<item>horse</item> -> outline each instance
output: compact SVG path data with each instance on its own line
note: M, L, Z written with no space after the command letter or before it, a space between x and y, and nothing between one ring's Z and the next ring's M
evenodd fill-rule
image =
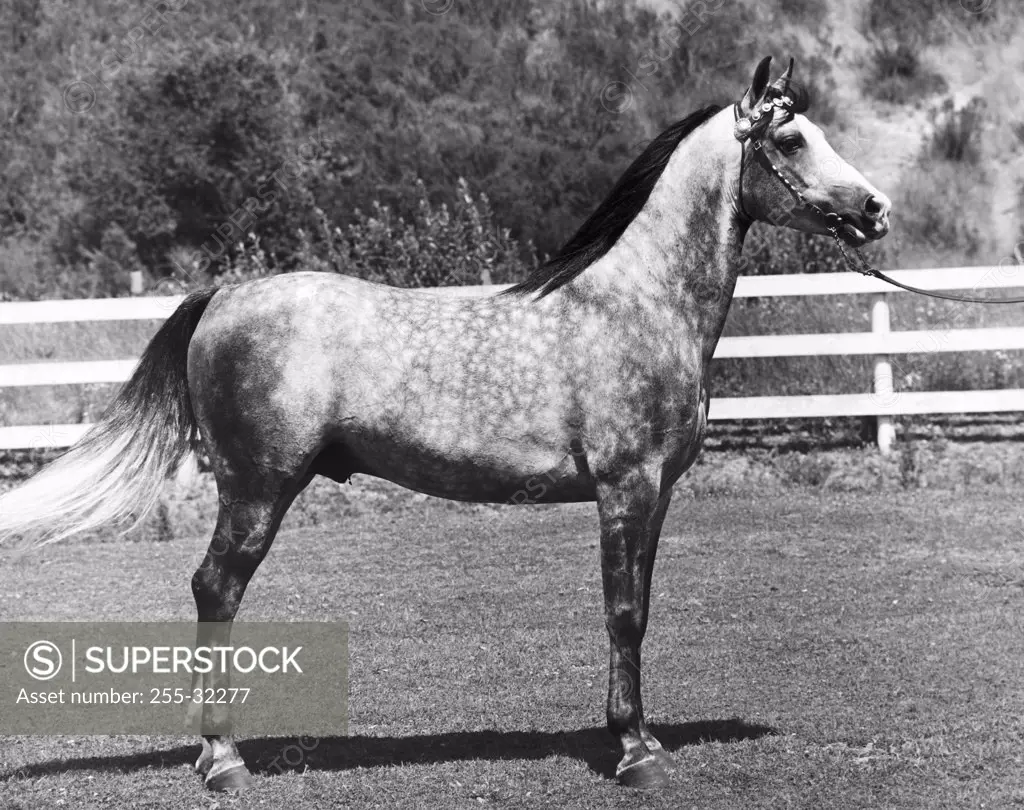
M676 480L696 461L706 430L710 400L709 369L741 268L743 239L754 220L837 238L856 248L888 233L891 201L837 155L807 116L808 94L792 80L793 62L774 83L765 57L738 103L700 108L652 140L563 249L520 283L494 294L458 296L384 286L336 273L297 272L194 292L166 320L100 421L71 450L0 500L0 539L18 537L31 548L147 512L188 451L200 446L209 457L219 496L219 512L210 545L191 582L198 616L197 645L225 644L247 585L268 551L290 503L317 474L343 483L356 473L375 476L432 496L465 501L503 503L597 502L605 622L610 646L607 727L622 743L616 778L627 787L654 788L666 785L672 760L646 724L641 695L641 647L647 627L651 582L659 536ZM211 790L239 790L253 783L224 718L208 705L196 769Z

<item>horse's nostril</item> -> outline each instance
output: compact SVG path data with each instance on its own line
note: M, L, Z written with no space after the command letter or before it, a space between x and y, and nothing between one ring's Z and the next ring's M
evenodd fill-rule
M873 195L869 195L865 201L864 206L865 213L872 215L877 215L881 213L884 207L880 200L879 200Z

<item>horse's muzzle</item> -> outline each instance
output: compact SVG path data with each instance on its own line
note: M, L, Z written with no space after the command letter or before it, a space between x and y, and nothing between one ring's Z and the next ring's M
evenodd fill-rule
M867 196L862 207L864 224L862 230L868 240L877 240L885 236L889 230L889 216L892 206L891 200L885 195L880 192L875 192Z

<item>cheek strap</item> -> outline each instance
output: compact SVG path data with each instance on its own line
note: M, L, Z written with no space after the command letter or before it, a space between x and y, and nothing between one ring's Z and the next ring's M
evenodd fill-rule
M747 119L741 118L739 106L739 103L734 103L734 118L736 122L734 129L734 133L740 142L741 148L741 155L739 171L739 178L737 198L741 215L751 222L755 220L749 215L745 209L743 202L743 178L746 162L746 158L745 137L741 138L738 133L741 121L746 122Z

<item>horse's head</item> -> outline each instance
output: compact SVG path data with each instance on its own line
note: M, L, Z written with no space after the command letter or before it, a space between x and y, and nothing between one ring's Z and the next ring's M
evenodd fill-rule
M856 246L881 238L888 232L891 201L834 151L819 128L802 114L808 107L806 92L791 83L793 62L776 82L769 84L770 57L765 57L756 68L751 85L741 101L734 106L736 138L744 145L739 194L739 208L747 217L812 233L829 234L834 227L846 243Z

